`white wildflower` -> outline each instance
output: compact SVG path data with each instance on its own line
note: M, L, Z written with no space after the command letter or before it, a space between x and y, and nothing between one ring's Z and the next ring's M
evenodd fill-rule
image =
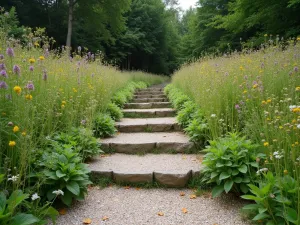
M40 196L36 193L34 193L31 197L32 201L36 201L35 200L40 198Z
M64 192L61 190L59 189L54 191L51 193L58 195L56 196L60 195L64 195Z
M292 110L298 107L295 105L290 105L289 107L290 111L294 111Z
M16 182L19 178L19 175L15 175L17 176L13 176L9 178L8 177L8 181Z
M264 168L260 169L255 173L259 174L263 172L267 172L268 170L268 168Z
M211 114L211 118L215 118L216 116L216 114Z
M299 125L298 123L297 128L300 129L300 124Z

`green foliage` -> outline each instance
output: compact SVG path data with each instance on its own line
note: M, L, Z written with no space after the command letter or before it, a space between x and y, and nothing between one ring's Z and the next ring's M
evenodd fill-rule
M93 125L94 135L97 137L106 137L113 136L117 130L116 130L115 126L115 122L108 114L100 113L95 119L93 123Z
M168 85L164 90L166 95L168 95L168 97L170 100L172 104L175 108L176 110L180 110L184 108L184 104L188 101L190 101L190 98L181 91L173 86L174 85Z
M73 151L71 147L57 145L50 151L43 154L41 159L39 165L42 170L41 175L45 178L44 184L48 186L45 188L47 197L50 201L56 198L57 195L52 192L59 190L63 191L63 195L58 196L59 200L60 198L64 204L70 206L74 199L79 200L83 200L85 195L87 192L87 186L91 183L88 176L89 172L87 165L82 163L82 159L79 154Z
M181 127L186 128L189 124L193 118L194 116L194 114L197 109L197 108L196 104L191 101L186 101L183 105L181 110L178 112L177 117L178 122Z
M254 185L249 184L251 194L241 196L243 199L255 201L255 204L250 204L243 207L244 210L249 210L256 213L255 217L253 218L254 222L260 220L264 224L272 225L277 224L299 224L299 218L298 213L295 209L297 208L297 204L294 197L295 193L299 190L299 185L294 178L288 175L281 178L277 178L273 176L272 172L261 172L263 175L263 179L259 183L258 187Z
M54 135L53 140L57 142L61 145L67 145L72 146L75 152L79 153L80 157L82 157L84 161L91 158L91 157L99 155L102 151L100 149L100 142L99 144L97 140L93 135L93 131L89 129L85 128L72 128L70 132L66 133L61 133Z
M118 121L124 117L123 113L120 107L114 103L110 103L107 108L107 112L113 120Z
M234 191L238 193L247 193L249 190L247 184L255 182L255 174L259 166L255 159L258 157L258 146L253 144L249 140L245 140L245 136L240 138L238 134L232 133L223 138L219 138L218 140L210 141L210 145L203 151L207 152L203 161L205 167L203 171L204 175L203 181L207 183L212 183L216 184L212 191L213 197L216 197L225 191L227 193L231 191Z
M206 142L210 139L210 134L208 124L200 117L198 117L191 120L188 125L184 130L189 137L191 142L192 141L197 145L198 149L205 146Z

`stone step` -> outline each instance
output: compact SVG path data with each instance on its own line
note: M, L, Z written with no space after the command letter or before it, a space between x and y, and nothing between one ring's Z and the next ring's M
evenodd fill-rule
M156 95L164 94L164 92L162 91L138 91L134 94L140 95L144 95L148 94L149 96L149 94Z
M133 98L135 99L139 99L143 98L141 99L146 98L166 98L166 95L165 94L153 95L144 94L146 95L142 94L139 94L141 95L134 95Z
M160 108L171 108L172 106L170 102L150 102L148 103L129 103L125 104L125 109L143 109Z
M123 109L124 117L137 118L146 118L163 117L172 117L176 115L176 111L174 109L170 108L153 108L151 109Z
M190 178L199 175L202 168L201 164L203 156L201 155L184 155L180 154L176 155L162 154L161 155L149 154L143 156L119 154L115 154L107 156L100 156L93 160L89 165L89 167L94 176L105 177L110 178L119 183L151 183L155 181L164 186L180 188L186 186Z
M163 92L164 90L164 88L148 88L144 89L140 89L136 91L143 92L150 92L148 91L152 92L150 91L159 92Z
M140 103L155 102L168 102L168 99L166 98L136 98L138 99L133 99L132 102L135 103Z
M136 154L143 154L155 151L157 151L160 153L182 153L189 152L194 149L194 144L190 142L188 137L184 133L178 132L162 132L150 133L142 132L140 133L119 133L114 137L109 138L101 140L101 147L104 151L108 151L108 150L119 153Z
M116 123L116 128L117 128L119 132L123 132L127 133L134 132L161 132L176 131L180 131L181 129L177 122L175 117L169 117L165 118L158 118L138 119L133 119L125 118L121 120L122 121Z

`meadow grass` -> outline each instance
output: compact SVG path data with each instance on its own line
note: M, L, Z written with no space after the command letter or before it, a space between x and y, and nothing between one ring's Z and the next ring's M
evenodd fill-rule
M80 52L71 59L65 50L51 52L44 48L38 47L48 40L41 35L37 38L32 33L28 43L25 48L16 40L8 40L2 35L0 39L1 68L0 83L0 168L12 168L16 167L17 173L22 179L26 180L26 174L30 173L31 154L37 148L42 148L45 140L56 132L65 132L84 123L87 128L92 128L93 120L98 113L105 111L113 95L132 81L142 81L149 85L161 83L167 79L166 77L152 75L141 72L122 72L113 67L102 65L100 57Z
M299 69L300 63L300 44L299 39L290 41L288 46L274 45L258 50L251 50L247 49L242 52L216 58L203 58L199 61L185 66L172 77L172 84L183 91L200 107L206 118L211 134L212 139L216 139L225 135L229 132L239 132L255 143L260 145L261 151L266 157L257 159L267 171L271 171L278 178L281 194L286 193L287 189L284 185L284 178L288 176L293 178L296 189L289 190L291 197L289 205L284 202L283 217L287 218L285 213L292 212L291 208L300 215L300 108L300 73Z

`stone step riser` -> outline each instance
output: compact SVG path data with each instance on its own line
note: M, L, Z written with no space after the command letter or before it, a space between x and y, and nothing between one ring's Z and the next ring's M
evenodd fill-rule
M120 125L116 126L119 132L127 133L140 132L166 132L181 131L181 129L179 125L177 124L142 124L140 125Z
M189 142L185 143L180 143L160 142L155 142L151 143L102 143L101 145L101 149L107 152L108 151L112 151L117 153L132 154L151 153L155 151L157 151L160 153L183 153L188 152L194 148L194 147L193 143Z
M162 88L148 88L146 89L139 89L136 91L141 92L162 92L165 90Z
M176 115L176 112L174 111L152 111L138 112L132 111L134 112L123 112L125 118L149 118L166 117L172 117Z
M133 98L132 103L141 103L156 102L168 102L168 99L166 98L137 98L139 99L134 99Z
M171 103L167 102L156 102L152 103L131 103L125 104L125 109L143 109L160 108L170 108L172 107Z
M164 92L135 92L135 95L160 95L164 94Z
M141 183L148 183L150 184L156 182L163 186L167 187L176 188L182 188L187 186L189 180L200 175L200 171L193 171L191 170L184 173L173 173L155 172L157 171L146 173L126 173L110 171L93 171L92 169L91 173L95 176L94 177L100 178L103 177L108 178L112 180L117 183L124 183L128 184Z
M163 94L159 95L134 95L134 99L138 99L151 98L165 98L167 97Z

